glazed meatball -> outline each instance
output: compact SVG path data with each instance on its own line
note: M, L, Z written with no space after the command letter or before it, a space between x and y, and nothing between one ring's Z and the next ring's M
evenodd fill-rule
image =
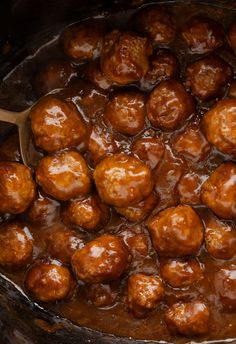
M5 141L1 144L0 149L0 160L4 161L21 162L21 158L19 142L19 137L17 133L14 133L7 137Z
M115 280L119 279L126 269L130 260L129 252L121 238L113 235L103 235L86 244L83 248L76 251L75 252L72 257L72 264L75 274L77 278L88 284L101 283Z
M235 228L231 225L223 222L214 217L210 217L205 223L205 244L208 252L214 257L220 259L231 259L236 253L236 232Z
M136 255L147 256L148 254L149 248L149 244L148 235L143 232L142 224L129 227L126 225L120 227L118 232L116 234L120 236L123 240L126 245L129 249L132 254L133 257L138 256Z
M82 196L86 194L90 191L91 185L90 177L88 168L84 159L81 154L75 151L63 151L56 154L49 156L47 156L40 160L36 170L36 178L37 182L42 188L44 192L59 200L64 201L68 200L75 197Z
M123 134L132 136L137 134L144 128L145 122L145 108L144 103L145 99L143 94L137 91L124 91L116 94L112 97L105 107L105 119L114 129Z
M153 188L153 183L151 171L148 166L136 158L123 154L116 154L102 160L96 167L94 173L94 178L97 189L101 199L107 203L119 207L126 207L139 202L148 196L151 192Z
M118 290L115 285L111 284L105 284L97 283L95 284L87 285L86 288L86 295L88 299L91 303L97 307L105 307L113 305L116 300L118 292Z
M164 296L164 288L162 282L160 278L156 276L150 276L138 273L140 274L135 274L130 276L128 280L127 303L129 309L135 317L139 318L144 317L147 313L156 308Z
M169 44L174 38L175 34L175 29L172 17L170 13L163 7L152 5L153 6L148 6L142 9L136 14L135 19L136 24L138 29L143 31L149 35L152 41L152 45L161 45L159 44L165 45Z
M191 259L179 260L181 259L175 260L170 260L161 262L160 269L162 277L171 287L176 288L184 288L193 285L197 282L203 278L203 274L202 269L198 261L190 258Z
M201 198L203 203L207 206L219 216L228 219L236 219L236 165L230 162L227 162L220 165L210 176L205 182L202 186L201 193Z
M27 273L26 277L25 282L26 289L30 291L31 293L37 300L45 302L51 302L64 299L70 295L73 283L73 279L69 269L63 266L59 263L55 261L50 262L39 262L35 264L31 267Z
M187 93L182 84L175 80L166 80L168 81L163 81L156 86L149 96L147 103L147 114L148 118L153 126L157 128L164 130L172 130L178 128L183 122L186 119L195 112L195 106L194 101L191 95Z
M228 36L228 40L231 46L235 53L236 51L236 23L234 22L233 22L230 27L229 29Z
M191 337L192 336L199 336L203 335L207 333L209 329L210 317L210 312L206 304L202 302L198 301L194 301L192 302L183 302L175 304L168 309L165 314L165 321L169 330L173 333L177 333L182 335Z
M180 203L185 204L193 204L191 205L201 204L201 195L200 197L201 191L201 186L203 182L203 177L193 172L188 172L190 173L185 174L181 177L177 186L177 189L179 197Z
M232 77L232 68L224 60L217 56L213 55L212 56L208 56L195 62L190 64L187 68L186 73L186 86L190 89L193 94L203 101L209 100L212 98L224 96L223 95L227 85Z
M185 205L181 205L174 208L169 208L162 211L157 215L156 215L148 221L148 229L151 235L153 245L159 255L167 257L181 257L191 255L196 255L201 245L203 238L203 226L199 217L195 211L189 206Z
M149 216L157 204L159 199L157 195L153 192L147 197L147 198L134 205L126 207L115 208L117 212L125 217L128 221L133 222L140 222L142 221Z
M24 212L30 205L34 199L36 195L35 189L36 189L34 181L33 181L30 169L22 164L13 162L0 162L0 213L7 213L16 214Z
M163 156L165 148L162 139L159 137L142 137L144 138L139 138L134 141L131 147L131 151L136 155L152 169L154 169L157 165Z
M232 311L236 310L236 269L235 265L232 265L228 268L223 268L216 272L214 280L214 285L217 293L219 297L224 309L231 311Z
M28 228L24 225L20 223L13 222L11 223L7 223L3 224L0 228L0 265L6 267L12 267L17 268L23 265L28 263L31 259L33 250L33 239Z
M224 40L224 32L222 26L211 18L196 16L189 20L182 32L182 36L189 49L193 53L204 54L212 51L216 49L222 45Z
M77 23L71 25L65 29L61 36L61 41L63 49L66 55L77 62L82 62L86 60L94 59L100 55L102 44L102 40L105 29L104 23L98 20L90 21L92 20L85 20L85 21Z
M148 59L152 52L152 49L148 38L140 36L132 32L123 32L116 30L114 30L104 37L103 47L101 57L101 70L108 79L116 83L123 85L138 81L147 73L149 67L149 63Z
M53 96L47 96L39 100L39 102L30 110L31 128L33 133L36 146L48 152L54 152L64 148L79 145L84 138L86 133L86 128L79 113L74 105L61 100Z
M101 70L100 65L100 64L97 59L96 61L92 61L88 64L85 75L87 76L85 77L97 87L103 90L109 90L112 86L113 85L112 81L107 79L104 74Z
M81 227L87 231L91 231L91 232L99 230L107 224L109 220L109 208L95 195L91 195L84 198L71 200L64 210L63 215L63 221L68 224L70 224Z
M236 156L236 122L235 118L236 104L236 99L223 99L214 106L204 115L203 120L203 128L207 138L209 142L217 147L217 149L224 153L229 154Z

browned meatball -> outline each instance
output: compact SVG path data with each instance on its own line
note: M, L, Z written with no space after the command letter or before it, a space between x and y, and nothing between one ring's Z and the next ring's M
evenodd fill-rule
M179 257L191 255L196 255L201 245L203 238L203 226L199 217L195 211L189 206L185 205L181 205L174 208L169 208L162 211L157 215L156 215L148 221L148 226L152 239L153 245L160 256L173 257Z
M236 99L225 99L220 101L204 115L203 120L203 127L207 138L209 142L217 147L221 151L224 153L229 154L236 156L236 121L235 117L236 105Z
M132 136L137 134L144 128L145 122L145 108L144 103L145 99L143 94L137 91L124 91L115 94L110 100L105 107L105 119L114 129L123 134Z
M208 251L213 257L220 259L231 259L236 253L236 232L235 228L231 225L223 222L212 216L205 221L205 244Z
M173 22L172 16L164 7L152 5L153 6L148 6L140 10L136 15L135 22L138 29L143 31L149 35L152 41L153 45L159 45L161 44L166 45L171 42L174 38L175 34L175 28Z
M191 337L192 336L199 336L203 335L207 333L209 329L210 319L210 312L206 304L202 302L198 301L191 302L185 302L175 304L166 311L165 316L165 321L167 325L169 330L173 333L178 333L182 335Z
M33 239L28 228L24 225L20 223L9 223L3 224L0 228L0 265L8 267L19 267L29 262L32 256L33 248Z
M90 190L91 184L89 172L87 165L81 154L75 151L63 151L58 153L51 156L46 156L40 161L36 170L36 178L37 182L42 188L44 192L59 200L65 201L75 197L80 196L87 194Z
M149 216L157 204L159 199L157 195L153 192L147 197L147 198L134 205L126 207L117 207L115 208L118 213L122 215L128 220L131 222L140 222L142 221Z
M127 303L129 309L135 317L140 318L146 316L148 312L155 309L163 298L164 296L164 288L161 279L157 276L150 276L139 273L140 274L135 274L130 276L128 280Z
M13 162L0 162L0 213L7 213L16 214L24 212L30 205L34 199L36 195L35 188L35 184L32 178L30 169L22 164Z
M102 160L96 167L94 173L94 179L99 194L102 200L107 203L119 207L125 207L137 203L147 197L151 192L153 187L153 183L151 171L148 166L136 158L123 154L116 154Z
M236 51L236 23L234 22L233 22L230 27L229 29L228 36L228 40L230 44L234 51L235 53Z
M82 62L86 60L94 59L100 55L103 35L105 31L104 23L98 20L85 20L85 21L77 23L71 25L65 29L61 36L61 41L63 49L66 55L77 62Z
M201 186L203 182L203 177L193 172L188 172L190 173L185 174L181 177L177 186L177 190L179 195L180 202L183 204L201 204L201 199L200 195L201 191Z
M191 259L179 260L181 259L175 260L170 260L161 262L160 269L162 277L171 287L176 288L184 288L193 285L197 282L203 278L203 272L201 267L198 261L190 258Z
M138 254L139 255L146 256L148 255L149 247L149 239L147 234L143 232L143 229L141 224L129 227L125 225L120 227L120 228L117 234L121 237L129 249L132 254L133 258L134 257Z
M113 84L111 80L107 79L104 74L101 70L99 61L97 60L95 61L91 61L88 65L86 71L86 78L96 86L101 89L103 90L107 90L111 88Z
M224 32L221 24L217 22L210 18L204 17L196 16L191 18L184 28L182 32L182 36L188 47L191 52L194 53L202 54L213 51L222 45L224 40Z
M84 139L86 132L86 128L79 113L74 105L61 100L53 96L47 96L39 100L39 102L30 110L31 127L34 137L36 146L50 153L64 148L78 145Z
M149 96L147 104L147 115L150 121L153 126L165 130L172 130L178 128L183 122L186 119L195 112L195 106L194 101L191 95L187 93L182 84L175 80L162 81L162 82L156 86Z
M154 169L157 165L161 159L164 153L165 148L162 139L159 137L142 137L144 138L139 138L134 141L131 147L131 151L136 155L143 161L152 169Z
M4 161L21 162L21 157L19 143L19 137L17 133L14 133L7 137L5 141L1 144L0 149L0 160Z
M214 280L214 283L216 291L219 296L221 302L223 306L226 310L232 311L236 310L236 269L235 265L232 265L228 268L223 268L216 272Z
M186 74L186 86L191 89L192 93L200 99L204 101L209 100L212 98L224 96L223 95L227 85L232 77L232 69L229 64L219 57L215 55L211 55L192 63L187 67Z
M69 269L63 266L59 263L55 261L50 262L39 262L33 265L27 273L25 281L25 286L32 294L36 299L45 302L51 302L64 299L71 293L71 289L73 285L73 279Z
M219 216L229 219L236 219L236 165L230 162L227 162L220 165L210 176L203 185L201 191L201 196L202 202L212 210Z
M152 52L152 49L148 38L140 36L132 32L123 32L115 30L105 36L103 46L101 57L101 70L108 79L116 83L124 85L130 83L138 81L145 75L149 67L149 63L148 59Z
M90 284L111 281L119 279L128 266L130 258L129 252L124 243L122 239L116 236L112 235L103 235L86 244L82 249L78 250L73 254L72 259L72 265L75 273L78 278L84 282Z
M63 212L63 220L65 223L75 225L81 227L86 230L91 232L99 230L105 226L109 220L109 208L95 195L91 195L84 198L71 200L65 208Z
M94 305L97 307L105 307L113 305L116 300L118 292L118 290L115 285L111 284L105 284L97 283L95 284L87 285L86 288L86 295L89 301Z

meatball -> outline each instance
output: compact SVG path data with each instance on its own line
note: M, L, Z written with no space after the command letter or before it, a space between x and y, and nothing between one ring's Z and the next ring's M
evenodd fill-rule
M196 255L201 245L203 238L203 226L199 217L195 211L189 205L181 205L174 208L169 208L162 211L157 215L156 215L148 221L148 229L151 235L153 245L159 255L169 257L179 257L191 255Z
M120 227L118 232L117 235L119 235L127 246L132 254L133 257L137 256L138 253L138 255L147 256L148 254L149 248L149 244L148 235L143 232L142 224L138 225L137 225L129 227L126 225Z
M225 90L227 85L232 77L232 69L229 64L219 57L214 55L208 56L195 62L190 64L187 68L186 73L186 84L187 88L191 89L193 95L197 96L200 100L204 101L209 100L212 98L223 96Z
M228 39L229 43L234 51L235 54L236 50L236 23L234 22L233 22L230 27L229 30L228 35Z
M185 204L191 204L195 205L197 204L201 204L201 195L200 197L201 191L201 186L203 182L203 177L193 172L188 172L190 173L185 174L181 177L177 186L177 189L179 196L180 203Z
M115 94L105 106L105 119L114 129L123 134L132 136L137 134L144 128L145 122L145 108L144 103L145 99L143 94L137 91L124 91Z
M108 79L116 83L123 85L138 81L145 75L149 67L149 63L148 59L152 52L152 49L148 38L140 36L132 32L122 32L118 30L114 30L105 36L101 56L101 70Z
M126 207L115 208L117 212L125 217L128 221L133 222L140 222L142 221L151 214L157 204L159 199L157 195L153 192L147 197L147 198L134 205Z
M7 137L5 141L1 144L0 149L0 160L4 161L21 162L21 156L19 142L19 138L18 133L14 133Z
M28 263L31 259L33 250L33 239L28 228L24 225L20 223L13 222L11 223L7 223L3 224L0 228L0 265L7 267L19 267L23 265Z
M214 257L220 259L231 259L236 253L236 232L235 228L231 225L223 222L214 217L209 217L205 223L205 244L208 252Z
M236 99L223 99L214 106L204 115L203 120L203 128L207 138L210 143L216 146L217 149L224 153L229 154L236 156L236 121L235 117L236 105Z
M116 300L118 294L118 290L115 285L111 284L105 284L97 283L95 284L87 285L86 288L86 295L88 299L91 303L97 307L105 307L113 305Z
M39 102L30 110L31 128L33 133L36 146L48 152L54 152L64 148L79 145L84 138L86 133L86 128L79 113L74 105L61 100L53 96L47 96L39 100Z
M202 269L198 261L194 259L190 258L191 259L179 260L181 259L175 260L170 260L161 262L160 270L162 277L171 287L176 288L184 288L193 285L197 282L203 278L203 274Z
M233 311L236 310L236 265L232 265L228 268L223 268L216 272L214 280L214 285L217 293L223 306L223 308L229 311Z
M61 41L63 49L66 55L77 62L82 62L86 60L94 59L100 55L102 44L102 40L105 29L104 22L97 20L85 20L85 21L77 23L71 25L65 29L61 36Z
M100 283L111 281L119 279L126 269L130 260L129 252L121 238L113 235L103 235L86 244L83 248L76 251L75 252L72 257L72 264L75 274L78 278L84 282L89 284Z
M7 213L16 214L24 212L30 205L34 199L36 195L35 189L36 189L34 181L33 181L30 169L22 164L13 162L0 162L0 213Z
M35 298L40 301L47 302L51 302L64 299L70 295L73 284L73 279L69 269L63 266L56 261L48 262L43 262L43 261L35 264L31 267L27 273L26 277L25 282L26 289L30 291Z
M169 44L174 38L175 34L175 28L173 23L173 19L170 13L163 7L159 6L152 5L144 8L139 11L136 15L135 22L138 29L143 31L149 35L152 41L152 45L161 45L159 44L165 45Z
M85 77L97 87L103 90L108 90L112 87L113 83L105 77L104 73L102 72L98 60L94 61L92 61L88 64L85 75L87 76Z
M131 151L136 155L152 169L154 169L157 165L163 156L165 148L162 139L159 137L142 137L144 138L139 138L134 141L131 147Z
M197 16L193 16L189 21L184 28L182 32L182 36L189 49L193 53L204 54L212 51L216 49L222 45L224 41L224 31L221 24L210 18Z
M168 81L163 81L156 86L149 96L147 103L147 114L148 118L153 126L165 130L172 130L178 128L183 122L186 119L195 112L195 106L193 98L190 94L187 93L182 84L175 80L166 80Z
M63 151L58 153L51 156L47 156L41 159L36 170L36 178L37 182L42 188L44 192L59 200L64 201L68 200L75 197L85 195L90 191L91 185L90 176L88 168L85 161L81 155L81 154L75 151Z
M190 302L185 302L177 303L172 306L166 311L165 316L165 321L169 330L173 333L178 333L182 335L191 337L192 336L198 336L203 335L207 333L209 329L210 319L210 312L206 304L202 302L198 301L194 301Z
M210 176L205 182L202 186L201 193L201 198L203 203L207 206L219 216L228 219L236 219L236 164L229 162L227 162L220 165Z
M160 278L156 276L150 276L139 273L140 274L135 274L130 276L128 280L127 303L129 310L132 311L133 315L138 318L144 317L147 313L156 308L164 296L164 288L162 282Z
M109 220L109 208L95 195L91 195L84 198L71 200L64 210L63 215L63 222L81 227L86 230L91 232L99 230L107 224Z
M107 203L119 207L126 207L139 202L148 196L151 192L153 188L153 183L151 171L148 166L136 158L123 154L116 154L102 160L96 167L94 173L94 178L97 189L101 199Z

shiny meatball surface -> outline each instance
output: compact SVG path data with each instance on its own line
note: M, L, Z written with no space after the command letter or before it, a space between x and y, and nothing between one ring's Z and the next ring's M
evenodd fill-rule
M178 196L179 194L179 200L181 204L193 204L191 205L201 204L201 187L204 181L204 177L200 176L199 175L192 172L183 175L180 179L177 186Z
M48 152L54 152L64 148L78 145L83 140L86 133L85 125L80 115L75 106L59 99L53 96L47 96L39 100L39 102L30 110L31 127L34 137L36 146Z
M156 86L149 96L147 103L147 114L148 118L153 126L165 130L172 130L178 128L183 122L186 119L192 114L194 113L195 109L194 101L191 95L187 93L182 84L175 80L171 80L163 81Z
M81 154L75 151L63 151L54 155L44 157L39 163L36 172L36 178L37 182L42 188L44 192L59 200L65 201L71 198L87 194L90 190L91 184L90 180L89 171L85 161Z
M156 215L148 221L148 229L151 235L153 245L159 255L169 257L181 257L191 255L195 255L198 251L201 245L203 238L203 226L199 217L195 211L189 206L185 205L181 205L174 208L169 208L162 211L157 215Z
M107 203L119 207L125 207L138 202L145 198L151 193L153 186L151 171L149 167L136 158L123 154L114 154L113 156L103 159L96 167L94 173L94 179L99 194L102 200Z
M210 176L202 186L201 192L201 196L202 202L212 210L219 216L228 219L236 219L236 164L229 162L227 162L220 165Z
M133 314L136 318L144 317L147 313L156 308L164 296L164 288L162 282L160 278L156 276L150 276L138 273L140 274L135 274L130 276L128 280L127 303L129 309Z
M0 213L5 213L18 214L23 212L29 207L31 203L34 199L36 195L35 188L35 184L32 178L31 172L29 168L20 163L8 162L0 162Z
M72 266L77 277L79 279L86 283L90 284L111 281L119 279L124 272L128 265L130 258L129 252L124 243L122 239L116 236L112 235L103 235L86 244L82 249L78 250L73 254L72 259Z
M214 280L214 284L216 291L218 295L223 308L229 311L232 311L236 309L236 266L234 265L233 265L228 268L223 268L216 272Z

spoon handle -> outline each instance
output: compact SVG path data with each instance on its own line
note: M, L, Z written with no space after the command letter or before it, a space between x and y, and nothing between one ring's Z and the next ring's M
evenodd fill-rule
M19 118L19 114L21 113L17 112L14 112L3 109L0 109L0 121L6 122L9 123L15 124L17 125Z

